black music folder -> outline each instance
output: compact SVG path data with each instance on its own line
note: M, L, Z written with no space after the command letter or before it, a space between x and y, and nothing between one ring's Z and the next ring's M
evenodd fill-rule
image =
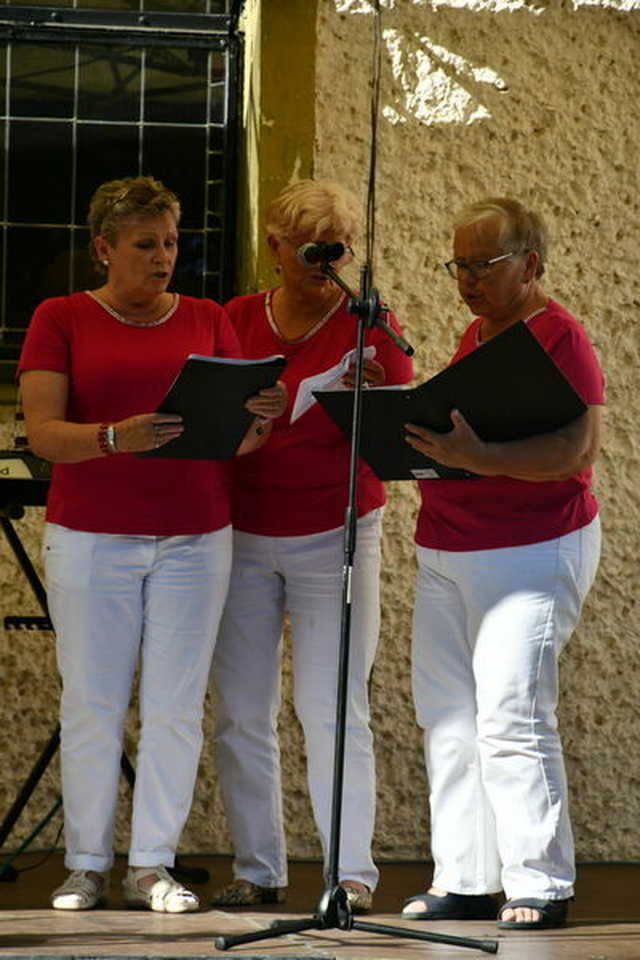
M585 412L586 406L551 358L525 324L520 321L416 388L372 388L362 391L362 421L360 454L382 480L395 480L433 478L473 478L475 474L442 465L414 450L406 442L404 424L411 422L444 434L451 429L450 411L457 408L483 440L494 442L516 440L558 429ZM315 391L314 396L333 420L346 434L350 435L353 405L353 391Z
M181 414L185 429L181 436L156 449L138 453L142 457L195 459L200 460L223 460L232 458L254 418L244 407L245 400L265 388L274 386L286 363L285 358L279 355L253 360L190 354L156 412Z

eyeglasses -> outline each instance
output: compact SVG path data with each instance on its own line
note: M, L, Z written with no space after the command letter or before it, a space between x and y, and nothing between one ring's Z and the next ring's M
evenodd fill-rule
M448 261L444 265L451 277L455 280L459 279L461 271L467 271L474 280L480 279L487 275L495 264L517 254L517 251L512 251L490 259L466 262L457 260Z

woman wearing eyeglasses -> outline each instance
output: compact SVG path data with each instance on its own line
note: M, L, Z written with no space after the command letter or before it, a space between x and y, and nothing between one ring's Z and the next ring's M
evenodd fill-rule
M275 289L234 299L226 307L246 357L282 352L288 360L283 374L291 404L274 425L270 450L248 455L233 478L234 563L214 661L214 676L218 693L216 738L218 775L235 849L234 882L214 894L214 905L234 906L283 901L287 878L277 726L280 692L281 640L285 611L291 619L295 707L305 735L309 790L316 823L326 857L330 836L333 758L342 583L344 520L348 496L349 443L316 402L292 421L291 416L302 380L333 368L350 355L356 345L357 321L348 311L345 294L316 264L307 265L302 256L306 244L343 244L347 253L356 233L358 216L355 200L342 186L330 180L302 180L284 189L267 210L267 241L281 282ZM378 639L381 513L385 498L382 484L363 462L359 469L358 529L354 571L341 850L338 875L354 912L369 909L378 874L370 854L375 808L374 762L367 687ZM367 331L366 381L405 384L412 376L411 363L378 328ZM347 256L332 263L337 272L345 265Z
M402 915L410 919L491 919L498 913L494 894L503 889L507 901L499 912L499 926L506 928L554 927L564 924L575 878L573 841L568 811L566 779L556 717L559 653L575 628L598 565L600 546L598 508L591 486L591 465L598 454L604 387L600 367L582 325L544 291L541 283L546 257L546 231L539 217L511 198L491 198L464 209L454 221L454 259L446 265L475 318L462 336L454 362L516 323L525 323L587 405L587 412L560 430L510 443L484 443L457 410L451 413L452 431L442 435L410 424L408 440L412 447L443 464L479 474L475 479L420 480L421 505L416 532L418 567L413 649L413 685L418 721L423 729L432 821L431 846L435 867L431 889L408 900Z

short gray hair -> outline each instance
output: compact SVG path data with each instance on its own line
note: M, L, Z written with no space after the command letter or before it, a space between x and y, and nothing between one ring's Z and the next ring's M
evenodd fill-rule
M505 253L509 247L516 252L535 251L538 255L536 274L538 278L544 275L548 244L548 233L546 225L540 215L528 209L521 202L509 197L490 197L464 207L453 219L453 226L456 230L487 218L501 217L500 232L500 241Z

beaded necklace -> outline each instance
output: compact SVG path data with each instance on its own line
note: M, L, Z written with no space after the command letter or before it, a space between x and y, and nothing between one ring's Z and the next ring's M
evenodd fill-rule
M130 320L124 317L108 304L91 291L86 291L87 295L91 297L94 301L113 317L123 324L139 327L153 327L158 326L168 321L175 312L179 303L179 295L174 293L172 303L168 311L156 320L150 321L138 321Z

